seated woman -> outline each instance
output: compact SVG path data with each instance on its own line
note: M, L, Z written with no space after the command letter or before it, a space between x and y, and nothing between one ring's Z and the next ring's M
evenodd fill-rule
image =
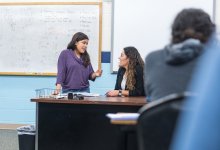
M120 67L118 71L117 78L116 82L115 89L107 92L106 95L107 96L111 97L116 96L144 96L144 89L143 76L143 72L144 62L140 55L138 51L135 47L125 47L122 51L121 55L119 58L120 62L119 63L119 67Z
M149 101L155 100L173 93L182 93L187 91L187 87L191 80L192 74L200 56L203 52L204 46L211 36L214 30L215 30L215 26L212 22L209 15L201 9L190 8L182 10L176 17L173 23L172 28L172 34L171 43L166 46L161 50L155 51L151 53L146 57L145 62L144 76L145 78L145 93ZM191 90L187 92L192 92Z

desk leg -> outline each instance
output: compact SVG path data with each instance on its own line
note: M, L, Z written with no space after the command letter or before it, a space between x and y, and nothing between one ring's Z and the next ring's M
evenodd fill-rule
M35 141L35 150L38 150L38 115L39 105L40 104L36 103L36 121L35 126L36 130Z
M126 150L127 141L126 138L126 134L122 131L120 131L118 137L118 145L117 143L118 147L117 149L120 150Z
M118 134L120 134L119 137L118 142L119 140L118 145L118 150L137 150L138 148L137 142L136 127L135 125L120 125L119 128L120 126L120 131L122 131Z

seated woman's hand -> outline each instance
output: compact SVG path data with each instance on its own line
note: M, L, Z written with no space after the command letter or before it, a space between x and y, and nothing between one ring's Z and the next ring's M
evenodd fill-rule
M106 96L110 97L114 97L118 96L119 92L119 90L110 90L112 91L108 91L106 94Z

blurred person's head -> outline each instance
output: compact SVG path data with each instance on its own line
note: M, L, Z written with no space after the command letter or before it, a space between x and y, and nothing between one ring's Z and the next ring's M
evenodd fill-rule
M179 43L191 38L196 39L197 39L202 43L206 43L207 41L210 37L215 29L215 25L212 22L209 15L204 11L202 9L190 8L188 9L184 9L180 12L179 12L174 20L172 27L172 43Z

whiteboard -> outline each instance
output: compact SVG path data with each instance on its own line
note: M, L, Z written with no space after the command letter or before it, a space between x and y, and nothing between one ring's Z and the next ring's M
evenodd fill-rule
M98 69L100 66L100 57L101 49L100 51L101 39L100 34L101 28L100 23L100 14L101 12L99 3L95 4L85 3L75 4L77 3L53 3L28 3L12 5L6 5L0 4L0 74L23 75L56 75L57 71L57 63L60 52L66 48L74 33L81 31L88 35L89 39L88 52L89 53L94 70Z
M173 21L176 14L184 8L194 7L203 9L213 17L213 0L114 0L113 3L112 29L112 52L111 59L112 71L115 72L118 70L118 58L123 48L129 46L135 46L139 51L143 59L144 59L149 52L160 49L169 43L171 36L171 25Z

